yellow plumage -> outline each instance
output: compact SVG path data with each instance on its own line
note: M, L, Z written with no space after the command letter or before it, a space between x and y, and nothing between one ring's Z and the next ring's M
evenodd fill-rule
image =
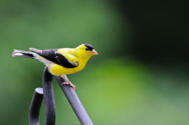
M53 63L47 64L47 66L49 70L53 75L57 75L60 76L58 75L72 74L82 70L86 65L88 61L92 55L96 55L96 53L90 53L87 51L86 50L86 46L84 46L83 44L81 45L76 48L65 48L57 49L57 52L65 56L70 62L74 63L78 63L78 66L74 68L66 68L62 66L55 63Z

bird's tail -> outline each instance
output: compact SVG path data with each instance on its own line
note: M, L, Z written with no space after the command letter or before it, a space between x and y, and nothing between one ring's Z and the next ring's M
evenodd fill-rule
M24 57L29 58L38 59L39 57L39 55L33 52L28 51L18 50L15 49L12 53L12 56L15 57Z

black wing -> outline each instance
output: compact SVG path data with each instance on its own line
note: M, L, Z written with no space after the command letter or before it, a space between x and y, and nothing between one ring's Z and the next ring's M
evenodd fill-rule
M58 53L57 54L57 49L40 50L34 48L30 48L30 52L31 51L38 54L43 57L53 62L66 68L73 68L79 66L76 64L74 64L69 61L66 57Z

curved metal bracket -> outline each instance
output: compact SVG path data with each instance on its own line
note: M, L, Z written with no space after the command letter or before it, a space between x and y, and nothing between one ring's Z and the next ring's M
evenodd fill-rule
M40 109L43 98L43 89L41 88L36 88L34 92L34 93L31 103L29 111L29 125L39 125L39 117Z
M52 81L53 76L48 72L48 68L46 66L43 73L43 77L42 81L43 85L44 98L45 108L45 112L46 116L45 125L55 125L55 120L56 116L55 111L55 107L54 92L53 88Z
M55 110L54 91L53 92L52 78L53 76L49 73L47 68L45 68L43 74L43 88L44 89L40 88L35 89L29 112L29 125L39 125L39 117L40 109L43 98L44 98L45 107L45 111L46 117L45 125L55 125L55 117L56 119ZM56 76L56 79L59 84L60 87L65 95L81 124L82 125L93 125L92 121L91 120L81 102L74 89L70 86L66 85L62 85L62 83L65 80L60 77Z

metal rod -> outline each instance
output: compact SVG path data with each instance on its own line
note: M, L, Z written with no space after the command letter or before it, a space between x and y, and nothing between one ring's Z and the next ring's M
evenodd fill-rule
M45 125L55 125L56 114L55 113L55 107L54 92L52 82L52 75L48 72L48 68L46 66L43 73L43 90L44 94L45 110L46 118Z
M29 125L39 125L39 117L40 109L43 98L43 89L41 88L36 88L34 92L34 93L31 103L29 111Z
M81 124L82 125L93 125L93 123L90 118L88 114L82 104L74 89L70 86L66 85L62 85L62 84L64 81L65 80L60 77L56 76L56 79L59 84L59 85L64 93L72 108L75 113Z

